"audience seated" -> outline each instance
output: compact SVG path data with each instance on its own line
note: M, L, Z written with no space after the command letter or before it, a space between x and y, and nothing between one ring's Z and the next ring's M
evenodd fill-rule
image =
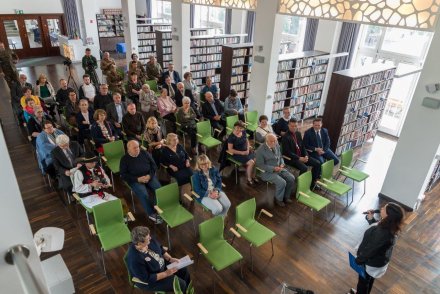
M56 147L52 150L51 154L58 181L59 188L67 192L72 192L72 184L71 177L74 173L82 164L78 162L80 158L84 156L83 150L81 146L75 141L71 141L67 135L59 135L56 139Z
M108 75L111 70L112 66L116 66L115 60L114 59L110 57L110 53L108 52L104 52L103 54L103 58L101 59L100 66L101 71L102 69L102 74L106 76Z
M254 169L255 161L254 162L255 154L251 150L250 144L246 134L244 122L238 120L234 125L233 131L229 136L227 141L228 143L228 153L232 154L232 158L237 161L245 165L246 165L246 170L247 184L251 185L259 181L255 177L255 173Z
M218 99L214 99L214 95L209 91L205 93L205 97L206 101L202 106L202 113L205 119L209 119L213 128L221 130L223 132L226 126L226 122L223 118L224 109L219 100Z
M259 125L256 130L256 142L260 143L264 143L266 135L270 133L274 133L274 132L271 125L268 122L268 117L265 115L261 115L259 118Z
M139 95L142 87L142 83L138 79L138 77L136 73L131 73L127 85L127 96L131 101L131 102L135 103L138 108L139 105Z
M196 104L200 106L199 95L199 91L198 87L192 78L192 76L191 72L186 72L184 75L184 79L182 82L184 85L184 89L192 92L194 99L195 97L194 101Z
M98 152L102 154L103 150L102 145L109 142L113 142L119 138L112 124L106 120L107 115L105 111L101 109L96 109L93 117L95 121L91 127L91 136L95 144L95 147Z
M53 87L49 81L47 81L47 76L43 74L40 74L38 80L36 81L35 94L37 96L41 98L49 109L51 114L54 115L55 105L55 95L56 95L55 91Z
M325 160L329 160L333 159L335 166L339 163L339 159L337 157L330 148L330 140L327 129L322 128L322 120L319 118L315 118L313 121L313 126L307 130L304 134L304 143L305 147L310 153L311 157L317 159L321 164L325 162Z
M44 121L46 120L46 117L42 108L42 107L38 105L34 107L34 115L28 120L27 125L28 132L31 138L31 142L34 147L36 146L36 139L38 136L43 130Z
M260 145L256 152L256 166L263 171L261 174L261 179L274 184L276 189L275 196L275 200L276 204L282 207L286 206L283 202L292 203L291 196L294 191L295 185L295 177L286 169L277 139L274 134L266 134L265 143Z
M145 67L142 65L141 61L138 60L138 55L135 53L134 52L131 56L132 62L135 62L136 64L136 73L138 74L138 78L142 81L145 82L147 79L147 75ZM130 70L129 71L130 73Z
M128 140L134 139L141 140L141 136L145 130L145 122L142 114L136 111L136 105L133 103L129 103L127 106L127 111L122 120L122 124L124 132L126 133L127 139Z
M23 110L24 110L23 113L24 121L27 123L32 116L34 116L35 101L31 98L25 98L27 99L25 101L26 105Z
M32 86L31 84L27 82L27 77L24 73L19 75L19 80L17 81L13 81L11 91L11 101L12 107L16 116L19 120L20 121L22 120L21 115L22 111L22 107L20 106L20 102L21 98L23 95L24 91L23 91L25 87L30 88L31 90L31 95L32 93Z
M203 94L205 94L205 98L206 98L206 94L207 92L211 92L214 98L214 99L218 99L218 89L216 85L214 83L213 85L212 78L210 77L206 77L206 83L204 87L202 89L200 93Z
M195 199L200 202L209 209L210 209L213 215L221 215L226 216L231 205L230 201L222 189L222 180L219 172L217 168L213 167L211 162L207 155L203 154L197 157L197 165L196 170L193 176L193 189L195 193L201 197Z
M124 93L126 91L125 90L123 86L124 79L123 74L121 74L116 70L116 66L112 65L106 77L106 79L108 86L109 91L113 93L114 92Z
M113 102L109 103L106 108L106 110L108 121L112 123L115 128L116 133L120 137L121 137L122 127L122 121L127 111L127 106L126 102L121 101L122 97L120 93L116 92L112 94L113 100Z
M156 117L150 116L147 121L145 130L143 134L143 140L147 143L149 152L151 153L156 165L160 165L160 160L162 147L165 143L163 136L162 130L159 126Z
M43 174L48 174L55 178L55 172L52 163L53 163L51 155L52 150L56 147L56 138L60 135L65 135L62 131L55 128L52 122L46 119L43 124L43 131L38 136L36 140L36 150L38 161L39 167Z
M237 97L238 95L235 89L231 89L230 94L225 100L224 107L224 111L226 116L234 115L238 115L240 120L244 121L245 120L244 115L244 111L240 98Z
M56 100L59 104L59 106L60 108L65 107L69 99L69 93L70 91L74 91L73 88L69 87L67 82L68 81L63 78L59 80L60 87L56 94Z
M176 84L182 81L178 72L174 70L174 64L170 62L168 65L168 70L163 72L162 77L163 80L165 80L168 75L172 84Z
M174 280L176 276L182 293L186 293L187 286L190 284L190 276L187 268L177 269L178 268L167 269L167 265L178 261L178 259L172 257L156 239L156 238L150 235L150 230L146 227L136 226L131 233L131 242L128 248L126 262L130 276L139 279L143 283L134 283L136 287L142 290L156 293L160 291L167 292L174 292Z
M193 173L190 166L190 159L183 146L179 143L178 136L173 133L168 133L167 136L165 145L162 149L161 158L161 163L165 165L169 174L176 179L179 186L181 186L190 183L190 180Z
M129 77L132 73L136 73L138 77L138 79L142 82L140 83L144 83L148 80L146 75L144 67L142 65L139 67L140 62L132 60L129 64L128 75Z
M176 85L177 90L174 99L177 106L178 107L182 107L182 101L183 97L189 97L190 99L191 107L195 109L193 110L197 110L196 104L191 90L185 89L184 83L180 82Z
M174 100L177 90L176 84L175 84L171 82L171 78L169 76L165 76L163 86L162 84L162 88L167 90L168 94L168 96Z
M91 133L90 129L92 124L94 123L93 112L89 107L89 103L87 99L81 99L79 105L80 111L76 116L76 123L78 127L79 131L78 136L78 141L80 144L84 144L84 139L90 140L91 138Z
M84 74L83 77L83 83L79 88L79 98L80 100L86 98L92 106L93 105L96 94L97 96L98 91L97 86L92 83L91 84L91 79L89 74Z
M76 117L79 112L80 114L79 102L77 98L76 92L73 90L71 90L68 95L69 99L66 104L65 108L66 110L65 111L66 119L70 125L76 126L77 125L76 121Z
M109 86L106 84L101 84L99 88L99 92L96 96L94 100L94 110L100 109L105 110L106 110L108 104L112 103L113 101L112 95L109 92Z
M170 127L166 129L171 129L171 133L176 131L175 121L176 122L175 112L177 111L177 107L174 101L168 96L168 91L164 87L161 91L161 95L158 97L157 102L158 110L161 118L170 122L169 126Z
M193 108L190 107L191 99L188 97L183 97L183 106L178 108L176 115L176 120L181 126L181 130L190 135L191 143L191 147L193 155L197 155L197 137L196 114Z
M23 90L23 95L20 100L20 104L23 109L26 107L26 99L29 98L33 99L35 103L35 105L40 105L42 104L38 96L36 96L32 95L32 89L27 87L24 87Z
M282 151L283 155L287 156L291 160L284 158L285 162L289 165L299 170L301 175L302 174L308 171L307 165L312 167L312 182L311 186L314 187L316 180L320 177L321 171L321 163L313 157L309 157L306 148L305 148L301 134L296 127L298 123L296 119L291 118L288 125L289 129L282 138Z
M146 187L154 191L161 187L161 186L156 175L157 166L149 153L141 149L138 142L135 140L130 140L127 144L127 153L122 158L120 162L120 174L122 178L130 187L141 203L141 204L148 216L148 218L154 222L161 223L162 221L158 215L156 215L152 202L155 204L154 196L150 197Z
M148 84L144 84L139 94L139 104L140 102L141 111L144 115L145 119L151 116L154 116L156 111L157 111L157 98L155 92L151 90L149 85Z
M151 55L149 58L149 60L146 65L146 72L148 80L156 80L159 84L159 79L161 79L162 71L161 65L158 63L155 56Z
M74 172L73 181L73 192L76 192L82 200L82 203L89 208L102 203L118 199L118 198L109 193L105 192L104 189L111 187L110 181L103 168L97 165L98 159L93 152L86 152L83 160L81 161L82 165Z
M281 137L288 131L288 124L291 117L290 107L284 107L282 111L283 115L283 116L276 121L273 125L273 128L276 134Z

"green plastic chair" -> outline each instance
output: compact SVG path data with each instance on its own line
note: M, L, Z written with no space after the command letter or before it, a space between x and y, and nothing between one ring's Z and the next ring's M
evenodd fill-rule
M115 188L113 174L119 173L120 166L120 162L121 158L125 155L125 151L124 144L122 140L117 140L117 141L106 143L101 146L103 146L104 154L101 158L109 169L110 169L111 174L111 178L113 189L115 192Z
M130 232L124 220L122 205L121 201L118 199L100 204L93 207L93 212L95 223L95 227L92 223L90 227L92 234L97 235L101 244L101 254L105 275L106 273L105 261L103 253L131 242L131 237Z
M172 183L155 190L157 203L154 207L162 219L166 222L167 226L168 247L171 251L171 246L169 229L176 227L192 220L195 234L196 232L194 220L194 216L181 205L179 201L180 194L179 192L179 188L177 183ZM193 199L188 196L183 196L191 202Z
M157 82L156 80L147 80L145 83L149 85L150 89L151 90L155 92L157 95L158 91Z
M234 126L235 122L237 122L239 120L239 116L237 115L226 116L226 135L230 135L232 133Z
M254 139L255 137L255 133L258 126L258 111L247 111L248 112L245 112L246 128L249 132L250 131L254 133Z
M199 142L207 148L209 149L217 146L221 144L223 142L212 137L211 128L211 124L209 120L204 120L206 121L201 121L197 123L197 135L199 138Z
M185 143L185 137L186 133L185 132L182 128L182 124L178 121L178 117L176 112L175 114L176 122L175 121L176 129L176 133L179 135L180 134L182 138L183 142L183 146L185 149L186 144Z
M301 175L297 179L297 185L296 198L298 202L310 208L312 212L312 231L313 229L314 211L318 212L325 208L327 214L327 207L331 202L330 200L315 193L310 190L310 186L312 181L312 175L309 170Z
M330 192L340 197L346 194L346 207L349 207L348 198L349 198L348 193L352 188L345 184L334 179L332 175L334 167L334 160L329 160L322 164L321 169L322 169L321 180L316 182L327 192L325 193ZM332 219L335 215L336 205L336 197L332 197L334 198L334 213ZM353 196L350 203L350 205L353 201Z
M350 164L352 164L353 154L353 149L349 149L341 154L341 162L339 171L344 177L345 175L344 183L347 178L350 178L352 181L352 196L353 198L354 186L354 182L360 182L364 181L364 191L361 197L361 198L365 195L366 191L366 180L369 176L369 175L357 169L353 168L357 162L358 161L362 161L360 162L366 163L367 162L361 159L357 159L353 165Z
M270 240L272 249L272 256L274 256L273 238L277 235L272 231L258 222L255 218L256 208L256 202L255 198L253 198L243 202L236 207L236 226L239 232L245 240L246 239L250 244L250 249L251 267L253 271L252 247L258 247L264 244ZM257 219L259 219L262 213L270 217L274 216L267 211L262 208Z
M241 265L241 261L243 257L235 248L224 239L224 221L222 216L216 216L200 224L199 225L199 243L196 245L200 248L200 253L204 256L215 271L220 271L239 261L240 263L241 277L243 277ZM229 229L235 236L240 237L240 234L232 228Z

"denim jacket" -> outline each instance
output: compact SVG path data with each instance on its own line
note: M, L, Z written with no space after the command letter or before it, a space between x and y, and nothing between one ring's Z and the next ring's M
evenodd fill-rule
M197 201L201 202L202 198L207 196L208 194L208 181L206 177L203 172L204 171L199 170L193 174L193 186L194 192L195 192L201 197L196 199L199 200ZM209 176L213 183L213 185L220 193L222 185L222 182L221 177L219 172L215 167L211 167L209 170Z

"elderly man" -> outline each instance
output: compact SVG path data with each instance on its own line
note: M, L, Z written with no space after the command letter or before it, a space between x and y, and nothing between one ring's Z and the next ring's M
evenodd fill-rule
M274 134L271 133L266 135L265 144L260 145L256 152L256 167L263 171L261 175L262 180L274 183L276 188L275 199L276 204L282 207L285 206L284 202L288 203L292 203L291 196L295 187L295 177L286 169L277 139Z
M52 150L51 155L53 160L53 164L57 175L58 180L59 188L65 190L63 191L71 192L72 188L72 183L70 178L73 174L81 165L80 163L77 163L78 158L83 157L83 151L81 146L75 141L70 141L69 137L65 135L61 135L56 138L56 143L57 147Z
M223 118L224 109L221 103L218 99L214 99L214 95L209 91L205 93L206 104L205 102L202 106L202 111L203 115L205 118L210 120L211 124L211 126L217 129L223 129L226 127L226 123L224 119Z
M122 120L122 122L123 128L126 134L128 139L134 139L141 140L141 136L145 130L145 121L142 114L141 113L136 111L136 106L134 103L130 103L127 107L127 112L124 116Z
M103 57L100 63L100 68L102 71L103 75L107 76L110 71L112 67L112 66L116 66L115 60L111 58L110 57L110 53L108 52L104 52Z
M127 110L127 105L125 102L121 101L122 97L120 93L116 92L112 94L113 100L113 102L107 105L106 110L107 114L107 118L114 126L117 133L119 137L121 137L122 125L122 120Z
M43 174L48 174L55 177L55 172L52 164L53 162L51 154L52 150L56 147L56 138L59 136L65 134L60 130L56 129L51 121L47 120L43 122L43 130L38 136L36 140L36 150L38 161L39 166Z
M59 82L60 86L56 94L56 100L59 104L59 107L63 107L67 105L66 104L69 98L69 93L70 91L74 91L73 88L69 87L66 79L62 78Z
M92 84L90 75L84 73L83 78L83 82L84 82L79 88L79 99L84 99L84 98L88 99L90 103L93 103L96 95L98 92L96 85Z
M31 142L34 147L36 147L36 139L41 132L43 131L44 123L46 119L43 109L40 105L36 105L34 108L34 114L28 121L27 125L28 133L29 133L31 138Z
M148 215L148 218L157 223L161 223L162 221L159 216L155 213L152 202L154 202L154 197L150 197L146 187L154 191L161 187L156 174L157 167L153 159L149 153L140 149L139 144L136 140L132 140L127 143L127 153L122 158L120 162L120 174L122 178L131 188L134 193L139 199L145 211Z
M186 90L183 82L180 82L176 84L177 90L174 97L175 102L177 107L182 107L182 100L185 96L190 98L191 100L191 107L195 110L197 109L195 104L194 97L191 90L187 89Z
M94 103L94 110L100 109L105 110L108 104L112 103L113 101L112 95L110 94L109 93L109 86L106 84L101 84L99 88L99 93L95 96Z
M167 89L168 93L168 96L174 100L175 99L176 91L177 93L177 88L175 83L172 83L170 76L165 76L164 80L164 84L161 86L166 89Z
M173 63L170 62L168 65L168 70L163 72L162 78L164 81L166 77L169 76L171 80L171 83L176 84L180 82L181 82L181 80L180 76L178 72L174 70L174 66Z
M161 77L162 73L162 69L160 65L157 61L155 57L156 56L151 55L149 58L149 60L146 65L146 69L147 79L150 80L154 80L159 81L159 80Z

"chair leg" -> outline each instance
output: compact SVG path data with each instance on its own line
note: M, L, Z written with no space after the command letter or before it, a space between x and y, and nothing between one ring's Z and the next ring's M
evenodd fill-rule
M111 172L111 178L112 184L113 192L115 192L115 185L114 181L113 172Z
M167 223L167 230L168 244L169 250L171 250L171 246L170 237L169 227Z
M103 264L104 273L106 276L106 269L105 265L104 252L103 248L101 246L101 256Z
M253 262L252 249L252 245L251 243L249 247L250 249L250 254L251 266L251 270L253 273Z
M274 256L274 251L273 238L271 239L271 243L272 255L270 256Z
M235 170L235 182L237 186L238 183L238 169L237 165L234 164Z
M134 200L133 193L130 189L130 191L131 196L133 211L133 213L136 213Z
M194 218L192 219L193 227L193 228L195 236L197 236L197 234L195 222Z
M362 198L366 193L366 178L364 181L364 191L361 197Z
M88 225L90 225L89 213L88 213L86 209L85 214L86 212L86 217Z
M329 221L330 223L332 221L335 216L336 206L336 197L333 197L334 201L334 206L333 204L334 208L333 211L334 211L333 215Z
M239 260L240 272L241 279L244 279L243 273L243 269L241 260Z

